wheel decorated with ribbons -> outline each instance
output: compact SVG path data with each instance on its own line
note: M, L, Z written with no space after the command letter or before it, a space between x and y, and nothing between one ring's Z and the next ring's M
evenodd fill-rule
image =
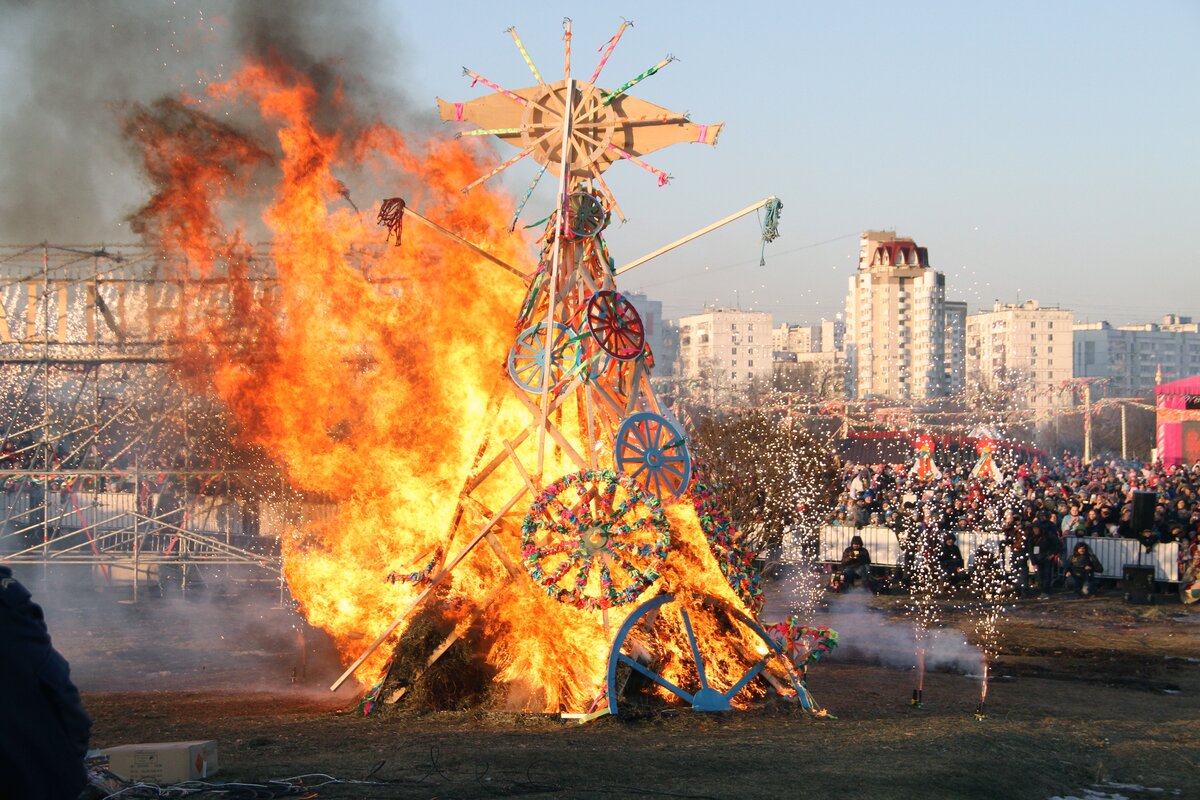
M543 322L520 333L508 357L508 372L516 384L530 393L540 393L543 389L543 382L546 365L546 327ZM548 388L552 391L558 389L579 371L583 360L583 350L578 336L572 329L559 323L554 323L552 328L550 368Z
M634 360L643 353L645 346L645 332L643 323L634 305L620 293L612 290L604 290L594 294L589 298L586 308L587 325L598 346L612 357L622 361Z
M578 239L589 238L594 236L604 229L607 223L607 212L599 198L589 192L574 192L569 195L567 203L567 231L571 238Z
M682 432L675 428L665 417L649 412L640 412L627 417L617 429L614 457L617 468L634 479L664 502L678 498L687 488L691 478L691 461Z
M564 476L544 489L534 501L522 525L522 556L531 578L553 598L581 609L596 610L632 603L657 580L670 546L670 528L658 499L627 476L608 470L586 470Z
M689 704L698 712L730 711L735 701L760 675L777 693L799 702L805 710L821 713L792 664L784 643L752 618L716 598L698 597L685 601L670 594L661 594L634 609L619 629L610 650L607 671L607 697L609 713L617 715L630 673L636 673ZM769 690L760 684L756 691L760 697ZM707 633L698 637L697 629ZM695 624L702 615L703 624Z

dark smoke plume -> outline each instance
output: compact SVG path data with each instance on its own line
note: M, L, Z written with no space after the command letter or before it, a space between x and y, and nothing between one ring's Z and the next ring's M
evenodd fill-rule
M136 237L124 221L150 194L122 140L121 121L132 105L144 106L181 93L202 96L206 82L227 78L248 53L262 59L280 58L309 75L324 98L333 97L338 86L359 119L383 118L393 124L424 124L428 115L405 116L406 103L394 87L400 70L401 49L383 24L389 17L376 2L332 3L309 0L282 2L180 2L133 0L37 0L0 0L6 44L0 52L0 83L5 89L0 107L0 139L6 148L0 166L0 243L133 241ZM318 112L319 125L338 126L337 112L331 107Z

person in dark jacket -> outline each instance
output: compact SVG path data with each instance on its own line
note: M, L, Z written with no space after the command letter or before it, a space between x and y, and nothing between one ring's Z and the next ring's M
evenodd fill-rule
M844 550L839 567L840 571L839 588L853 586L855 580L862 580L869 588L870 574L870 556L868 551L865 547L861 536L856 535L851 538L850 546Z
M34 800L75 800L86 785L87 776L84 766L92 722L84 710L78 691L71 681L67 661L53 648L41 609L8 567L0 566L0 796Z
M947 532L944 537L942 545L938 558L938 562L942 575L942 580L949 586L955 586L967 578L964 559L960 549L957 544L955 534Z
M1101 563L1091 550L1088 544L1081 541L1076 544L1067 562L1065 570L1065 582L1066 588L1074 588L1076 594L1085 596L1093 594L1096 588L1096 576L1104 570Z
M1033 538L1031 544L1031 559L1037 568L1039 585L1042 600L1048 598L1060 559L1063 545L1057 531L1053 525L1046 524L1043 520L1033 526Z

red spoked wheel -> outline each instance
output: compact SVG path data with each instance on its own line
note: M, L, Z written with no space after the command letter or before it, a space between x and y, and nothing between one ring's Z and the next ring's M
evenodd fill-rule
M645 329L639 314L633 304L617 291L604 290L594 294L589 298L586 309L588 327L599 347L614 358L623 361L635 360L645 350Z

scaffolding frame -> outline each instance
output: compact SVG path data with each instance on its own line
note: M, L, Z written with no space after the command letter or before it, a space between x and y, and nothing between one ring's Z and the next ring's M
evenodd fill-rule
M0 245L0 391L5 397L0 432L0 563L29 564L48 570L59 565L87 565L105 586L131 585L135 601L142 586L174 575L184 593L195 580L237 572L256 580L277 581L285 592L278 538L286 526L304 519L279 470L233 469L212 454L213 440L229 430L219 403L185 388L172 372L172 347L192 315L229 309L229 274L195 274L184 260L141 245L41 245ZM265 244L247 248L246 275L235 278L262 297L274 288L274 266Z

